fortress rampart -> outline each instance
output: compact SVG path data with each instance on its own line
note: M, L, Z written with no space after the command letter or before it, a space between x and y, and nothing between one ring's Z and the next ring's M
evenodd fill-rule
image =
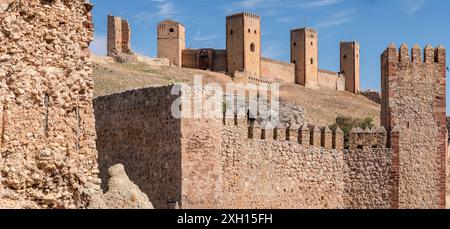
M97 98L95 104L98 136L99 166L102 174L109 165L123 162L130 177L134 182L142 187L157 208L170 208L174 200L181 208L390 208L391 162L392 149L386 148L387 133L383 129L358 132L351 135L349 149L344 149L343 132L338 129L333 131L327 127L297 126L270 128L263 124L238 117L218 119L184 119L178 120L171 118L169 101L174 101L175 97L166 95L172 90L172 86L161 88L148 88Z

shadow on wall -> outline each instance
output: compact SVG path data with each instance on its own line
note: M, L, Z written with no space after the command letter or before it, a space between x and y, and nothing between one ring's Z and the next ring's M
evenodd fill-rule
M165 96L171 92L169 87L132 91L100 97L94 100L97 137L98 164L102 181L102 188L105 192L108 181L108 167L120 163L124 165L125 169L131 181L137 185L146 194L156 209L162 209L175 208L181 197L181 134L180 121L173 118L170 110L174 97Z

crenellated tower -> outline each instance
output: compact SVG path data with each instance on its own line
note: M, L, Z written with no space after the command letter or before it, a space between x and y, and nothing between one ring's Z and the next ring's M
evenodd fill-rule
M261 73L261 27L260 23L261 19L260 16L250 13L245 12L226 16L226 29L227 63L228 63L227 72L232 75L236 72L245 72L259 77Z
M417 44L410 51L404 43L399 50L392 43L381 56L382 88L382 104L381 117L382 125L388 129L388 133L392 132L387 140L393 150L393 178L391 204L391 208L445 208L446 196L446 136L447 132L446 123L446 49L440 45L435 50L431 45L427 45L423 52Z
M311 28L300 28L291 30L291 63L295 63L295 82L308 88L318 88L318 35L317 31Z
M158 44L158 48L157 57L160 58L167 58L176 66L182 67L182 52L186 47L186 41L185 28L182 24L175 21L169 20L164 20L158 24L157 35Z
M354 41L348 42L340 42L340 72L344 75L345 79L345 90L352 93L358 93L360 90L360 46L358 42Z

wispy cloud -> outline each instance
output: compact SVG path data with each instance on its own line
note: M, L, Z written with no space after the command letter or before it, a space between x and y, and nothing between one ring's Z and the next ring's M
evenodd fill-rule
M295 18L294 16L285 16L287 17L282 17L277 19L278 22L285 23L292 22L296 19Z
M150 0L148 1L157 3L155 12L141 12L134 15L133 18L136 22L137 23L146 23L151 20L154 19L169 19L180 13L176 10L174 3L168 0Z
M298 4L299 7L306 9L316 9L325 7L333 5L340 3L340 0L313 0L315 1L311 1L304 3Z
M316 25L318 27L324 28L325 27L337 26L348 22L351 20L352 15L355 11L355 9L348 9L336 13L332 15L328 18L325 20L321 22Z
M407 15L413 16L421 9L426 5L426 1L424 0L401 0L402 4L404 5L403 9Z
M193 41L200 42L209 42L214 40L220 37L220 35L202 35L200 31L197 31L195 36L191 39L193 39Z
M275 59L276 59L285 54L289 52L288 51L284 49L282 44L279 43L281 42L270 41L269 42L265 42L263 45L262 53L264 57Z
M95 35L94 39L89 48L90 50L93 54L105 56L107 51L107 40L106 36L102 35Z
M239 0L239 1L228 4L224 7L226 12L229 13L246 10L251 10L264 9L264 14L267 15L274 15L278 13L279 12L277 8L278 8L283 5L285 0Z

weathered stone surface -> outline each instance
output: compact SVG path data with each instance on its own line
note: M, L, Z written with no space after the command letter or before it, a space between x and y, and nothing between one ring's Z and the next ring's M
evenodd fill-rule
M0 191L0 203L11 202L6 207L59 208L85 208L92 194L100 190L96 157L94 120L92 102L93 83L91 77L91 66L88 61L89 53L88 47L93 37L93 28L90 11L92 7L81 0L64 1L60 0L51 1L29 0L25 1L1 1L0 26L0 169L1 176Z
M94 197L91 202L89 208L93 208L96 209L100 208L115 209L154 209L146 194L141 192L138 186L133 183L128 177L122 164L117 164L117 165L110 167L108 171L110 178L108 184L108 190L105 194Z

